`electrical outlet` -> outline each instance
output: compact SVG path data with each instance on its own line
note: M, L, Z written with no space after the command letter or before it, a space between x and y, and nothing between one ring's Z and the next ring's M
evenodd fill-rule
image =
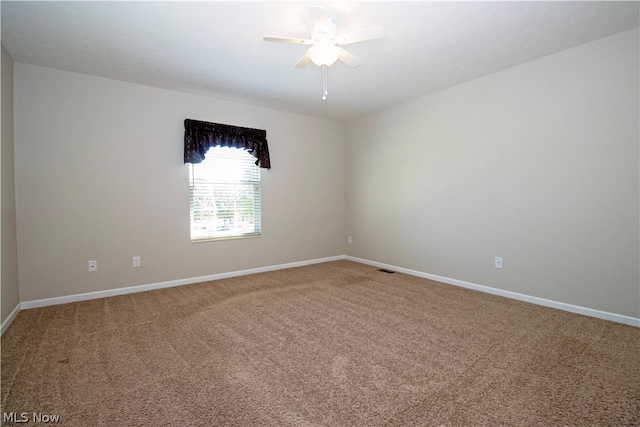
M134 256L132 259L132 264L134 268L140 267L141 263L141 261L140 256Z
M503 258L498 256L497 255L494 259L494 267L498 269L502 269L503 267Z
M348 244L352 244L353 240L352 241L352 236L348 236Z
M88 262L88 271L91 272L96 272L97 270L97 260L91 260L89 261Z

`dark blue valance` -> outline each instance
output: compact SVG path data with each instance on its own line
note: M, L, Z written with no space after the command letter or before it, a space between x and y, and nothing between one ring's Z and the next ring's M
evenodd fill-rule
M255 163L261 168L270 169L270 160L268 147L265 130L240 127L230 125L185 119L184 124L185 129L184 140L184 163L199 163L203 161L206 153L211 147L218 146L240 148L247 151L257 159Z

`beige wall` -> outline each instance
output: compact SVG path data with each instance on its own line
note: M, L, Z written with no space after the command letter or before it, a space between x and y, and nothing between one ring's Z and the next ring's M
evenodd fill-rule
M15 177L21 301L27 301L222 273L344 254L514 292L628 316L640 317L638 35L636 29L547 57L364 117L346 124L18 63L15 67ZM197 119L267 129L274 169L263 172L263 234L262 238L191 244L189 240L187 167L182 164L183 118ZM5 282L5 121L6 84L3 65L3 199L2 320L18 304L17 279ZM98 259L99 272L87 273L87 260ZM504 269L493 269L493 256L504 256ZM131 256L142 256L142 268L131 268ZM345 234L353 236L353 244L345 246Z
M627 316L640 317L639 252L639 35L636 29L543 58L361 118L346 125L346 168L347 234L353 236L353 244L346 246L348 255L454 279ZM493 268L494 256L503 256L504 269Z
M340 255L344 254L344 124L240 104L24 64L15 63L15 144L16 196L21 299L25 301L176 280ZM183 164L183 122L187 118L266 129L273 169L262 171L263 235L259 238L198 243L189 243L189 222L188 166ZM87 260L98 260L98 272L87 272ZM132 268L132 256L141 256L141 268Z
M0 321L4 322L11 313L18 305L20 301L18 275L16 228L15 196L14 179L14 138L13 115L13 60L2 45L1 68L1 139L1 209L1 250L0 254L1 262L1 287L0 292L1 308Z

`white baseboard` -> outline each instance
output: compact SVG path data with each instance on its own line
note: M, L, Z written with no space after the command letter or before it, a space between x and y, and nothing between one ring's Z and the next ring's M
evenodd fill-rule
M22 302L16 307L8 318L2 324L2 334L6 330L21 309L28 309L101 298L147 291L197 283L222 279L265 272L297 267L345 259L344 255L336 256L302 261L256 268L197 277L182 279L150 284L85 293L66 296L42 299Z
M0 327L0 335L5 333L5 331L9 326L22 308L20 302L12 311L9 315L2 323Z
M0 333L3 334L17 315L20 310L115 296L166 288L247 275L346 259L352 261L449 284L513 299L593 317L638 327L640 327L640 318L636 318L573 305L503 290L404 268L350 256L342 255L336 256L236 271L150 284L51 298L21 302L2 323Z
M21 309L27 309L87 300L141 292L172 287L222 279L284 269L291 268L344 259L345 255L337 256L269 266L197 277L187 278L151 284L106 290L60 297L51 298L29 301L21 303Z
M636 318L632 317L569 304L546 299L513 292L467 282L408 269L391 265L345 255L345 259L356 262L403 273L444 283L492 294L539 305L593 317L638 327L640 327L640 318Z

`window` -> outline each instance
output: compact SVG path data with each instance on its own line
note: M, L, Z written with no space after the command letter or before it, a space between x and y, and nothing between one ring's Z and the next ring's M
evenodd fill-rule
M260 171L253 156L243 149L217 146L209 148L202 163L190 164L190 215L191 241L198 241L214 239L259 236L261 232L261 206Z

